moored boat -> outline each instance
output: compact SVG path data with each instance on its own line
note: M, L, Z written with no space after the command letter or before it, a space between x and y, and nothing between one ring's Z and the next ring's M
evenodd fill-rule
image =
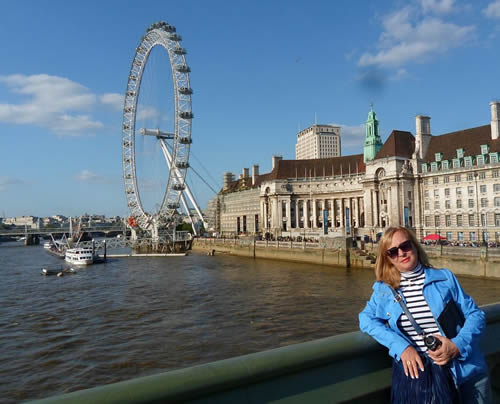
M88 247L76 247L74 248L70 248L66 250L65 255L65 261L71 264L78 265L88 265L93 264L94 260L94 253L92 248Z

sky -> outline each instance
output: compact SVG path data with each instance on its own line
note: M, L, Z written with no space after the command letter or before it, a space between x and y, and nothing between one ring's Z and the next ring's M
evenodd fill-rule
M294 160L297 132L313 124L333 124L342 126L342 155L363 153L364 126L371 104L377 115L383 142L394 129L415 132L415 115L431 116L431 132L436 135L490 123L490 101L500 99L500 44L500 0L398 0L376 1L328 0L183 1L151 0L147 2L89 0L82 2L25 0L21 2L1 1L0 41L0 217L27 215L44 216L56 215L77 216L83 213L128 216L122 176L121 124L123 99L132 60L142 35L151 23L163 20L176 27L188 52L186 59L191 71L193 120L190 164L204 181L190 171L187 181L202 209L222 185L223 172L239 173L257 163L262 174L270 171L273 154ZM140 189L153 188L167 176L153 139L146 143L136 142L136 154L141 157ZM161 49L154 48L160 67L147 63L148 79L143 88L161 89L165 95L172 94L168 61ZM163 189L159 185L149 199L151 206L161 204ZM169 109L151 99L144 110ZM148 152L156 153L156 158L147 158Z

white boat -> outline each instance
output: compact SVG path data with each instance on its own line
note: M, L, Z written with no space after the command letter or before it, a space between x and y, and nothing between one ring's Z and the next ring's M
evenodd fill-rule
M46 249L51 249L53 245L53 243L49 241L50 242L45 242L43 246L45 250Z
M93 264L94 258L93 249L89 247L77 247L75 248L70 248L66 250L65 255L65 261L74 265L88 265Z

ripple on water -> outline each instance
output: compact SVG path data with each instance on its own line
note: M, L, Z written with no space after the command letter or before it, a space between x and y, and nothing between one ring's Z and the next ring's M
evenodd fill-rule
M8 403L38 398L230 357L324 337L357 329L359 312L369 297L373 280L373 271L350 271L323 267L221 256L210 257L194 254L178 260L163 258L118 259L80 270L77 275L60 278L39 276L41 265L61 263L39 248L7 248L2 245L0 249L0 269L3 273L0 301L0 351L2 359L0 393L2 400ZM495 302L500 294L500 282L473 280L463 282L471 295L480 290L480 303Z

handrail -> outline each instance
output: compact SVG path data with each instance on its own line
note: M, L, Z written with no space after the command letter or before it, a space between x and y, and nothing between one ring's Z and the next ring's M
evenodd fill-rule
M184 402L260 403L268 401L321 403L350 402L369 399L369 402L387 402L387 396L390 386L390 371L391 361L386 349L366 335L358 331L214 362L74 392L37 401L39 403L129 403ZM500 330L500 302L480 307L485 311L488 326L482 341L482 349L496 371L500 370L500 345L498 341Z

